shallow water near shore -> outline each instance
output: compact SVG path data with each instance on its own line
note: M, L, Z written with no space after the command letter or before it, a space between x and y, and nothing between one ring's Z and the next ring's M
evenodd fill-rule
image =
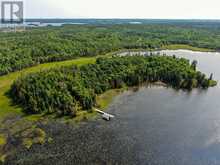
M53 139L53 143L42 145L35 145L30 149L19 148L18 151L5 163L14 165L19 164L25 165L38 164L70 165L75 164L115 164L132 165L136 164L141 165L202 165L216 165L220 164L220 159L219 155L220 151L220 84L217 86L206 90L196 89L190 92L159 86L154 86L142 87L136 91L127 91L117 96L107 110L110 113L116 116L112 121L108 122L102 120L100 116L95 120L86 122L77 127L53 122L42 126ZM220 53L215 53L197 52L182 50L165 50L160 52L170 55L172 55L198 61L198 69L209 76L213 72L215 80L220 80Z

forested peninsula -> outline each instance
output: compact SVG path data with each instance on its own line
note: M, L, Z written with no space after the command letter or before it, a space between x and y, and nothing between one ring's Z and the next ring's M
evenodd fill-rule
M10 90L10 94L14 101L16 103L22 106L26 113L33 114L48 114L55 113L61 116L75 116L77 111L86 110L90 110L95 106L97 106L96 97L110 89L114 89L129 86L136 86L146 82L152 83L155 82L160 81L169 85L177 89L185 89L190 90L194 88L207 88L216 85L217 82L213 80L212 75L208 78L202 73L196 70L196 63L195 61L191 63L186 59L167 56L154 55L145 57L141 56L125 57L99 58L97 59L95 64L89 64L78 67L74 65L57 69L52 69L31 74L21 77L15 81Z

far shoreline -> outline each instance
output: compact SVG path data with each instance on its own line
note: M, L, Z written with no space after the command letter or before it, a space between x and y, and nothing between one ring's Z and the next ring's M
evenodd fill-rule
M216 52L220 52L217 50L207 48L203 48L197 47L192 46L183 44L169 44L171 45L162 46L162 50L187 50L199 52L213 52L211 53Z

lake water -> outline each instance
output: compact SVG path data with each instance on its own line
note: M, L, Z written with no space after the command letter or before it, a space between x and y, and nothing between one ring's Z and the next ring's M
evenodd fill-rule
M119 111L120 117L124 119L125 123L130 131L131 136L138 138L134 141L139 145L140 145L138 150L133 152L138 152L142 164L194 164L192 165L201 164L220 164L220 100L220 83L218 86L207 90L200 90L196 89L191 92L176 91L169 88L159 87L143 88L127 97L122 97L119 105L115 104L112 109L120 110L115 112L117 115ZM212 72L216 80L220 80L220 53L205 53L182 50L174 51L167 50L160 52L169 55L176 55L176 56L198 61L198 69L210 76ZM150 156L146 155L150 153Z
M24 164L48 164L48 162L56 164L101 164L146 165L220 165L220 83L218 86L204 90L196 89L190 92L182 91L177 91L171 88L157 86L143 87L136 91L128 91L116 97L112 104L108 109L108 112L117 116L110 122L106 122L99 118L95 121L91 121L75 128L68 126L53 123L45 127L54 139L54 143L41 146L37 145L29 150L20 150L11 159L8 164L15 163L22 160ZM213 72L215 80L220 80L220 53L205 53L182 50L170 51L166 50L161 52L170 55L174 55L198 61L198 68L209 76Z

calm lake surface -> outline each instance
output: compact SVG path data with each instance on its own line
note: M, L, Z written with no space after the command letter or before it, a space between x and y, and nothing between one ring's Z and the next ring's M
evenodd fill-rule
M218 86L207 90L200 90L196 89L191 92L176 91L170 88L159 87L143 88L129 96L125 96L116 101L121 103L119 104L115 103L109 110L115 109L115 115L119 114L124 121L124 125L128 130L129 137L136 137L135 142L139 148L133 152L138 153L141 164L163 164L167 165L172 164L205 164L220 164L220 91L220 83ZM210 76L212 72L216 80L220 81L220 53L207 53L195 52L184 50L171 51L170 49L160 52L169 55L176 55L176 56L198 61L198 69Z
M38 145L29 150L20 150L7 164L21 162L24 164L48 164L48 162L55 164L98 164L102 165L106 164L143 165L220 165L220 83L216 87L205 90L196 89L190 92L181 91L177 91L171 88L155 86L141 88L137 91L128 91L116 97L107 111L117 117L110 122L105 122L99 117L96 121L91 121L75 128L58 124L52 124L45 127L54 139L54 143L41 146ZM220 53L205 53L182 50L171 51L167 50L161 52L170 55L174 55L198 61L198 68L209 76L213 72L215 80L220 80Z

